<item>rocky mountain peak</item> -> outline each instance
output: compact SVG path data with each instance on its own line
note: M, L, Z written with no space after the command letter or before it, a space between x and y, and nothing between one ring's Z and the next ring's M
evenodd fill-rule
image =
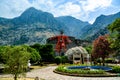
M43 23L47 22L48 23L52 21L50 20L54 20L54 16L51 14L47 12L44 12L40 10L38 10L32 7L29 8L23 12L20 16L13 19L13 22L16 24L29 24L39 22Z

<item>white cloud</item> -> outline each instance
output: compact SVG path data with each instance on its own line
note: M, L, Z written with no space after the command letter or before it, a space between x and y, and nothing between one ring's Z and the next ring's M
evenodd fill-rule
M71 2L67 2L58 6L58 7L53 9L55 10L51 13L54 13L55 16L67 15L71 15L71 16L75 17L84 21L88 21L89 19L90 23L93 23L96 17L100 15L100 14L104 14L102 12L93 19L94 18L91 19L92 16L90 16L91 11L92 12L96 12L97 14L96 10L100 10L108 8L110 5L111 7L112 0L75 0Z
M112 0L77 0L81 7L82 11L81 13L82 13L80 17L78 17L84 21L90 21L88 22L93 23L95 19L97 17L101 14L103 14L105 13L101 10L106 9L111 6L112 2ZM89 15L92 13L97 13L95 15L97 16L91 16ZM93 19L92 17L93 17L95 18ZM99 11L99 12L98 13L98 11ZM100 11L101 11L101 12L100 13Z
M104 9L110 6L111 6L112 0L4 0L0 1L0 17L14 17L18 16L26 9L30 7L31 7L31 6L44 11L49 12L56 16L59 16L70 15L77 18L85 21L90 20L90 17L92 16L88 15L92 12L95 12L97 8L98 9Z
M15 17L19 15L20 15L20 13L24 11L26 8L30 7L30 3L26 0L18 0L20 1L16 0L2 0L0 3L0 15L1 17L5 17L10 18Z
M112 2L112 0L86 0L82 1L79 1L79 4L80 2L84 11L95 11L95 9L100 8L105 8L110 6Z
M42 10L47 10L47 9L52 7L52 5L53 5L51 0L46 0L48 1L44 0L34 0L33 3L31 3L32 6Z
M56 12L55 16L68 15L74 15L79 13L80 12L81 12L80 6L76 4L71 3L73 2L70 2L66 3L57 7L54 12L55 14Z

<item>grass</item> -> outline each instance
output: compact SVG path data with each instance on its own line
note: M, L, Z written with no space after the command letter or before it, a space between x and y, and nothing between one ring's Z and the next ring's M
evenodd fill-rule
M56 66L56 64L46 64L42 66L38 65L35 65L29 67L32 69L40 69L44 68L48 66Z
M38 69L45 68L47 66L30 66L31 69Z
M35 78L18 78L18 80L35 80ZM0 78L0 80L15 80L12 78ZM44 79L38 79L41 80L46 80Z
M34 78L18 78L18 80L34 80ZM0 80L15 80L12 78L0 78Z

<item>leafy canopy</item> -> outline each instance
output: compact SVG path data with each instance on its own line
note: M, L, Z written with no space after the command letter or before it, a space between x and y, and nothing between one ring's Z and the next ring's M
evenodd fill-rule
M53 62L54 61L54 57L53 46L49 44L43 45L37 44L33 44L35 45L31 45L31 47L37 50L41 56L43 62Z
M104 66L104 61L105 57L107 57L111 50L109 41L108 40L108 35L103 35L105 36L99 36L93 43L93 53L92 54L93 58L97 59L98 58L102 58L103 60L103 64Z
M115 49L116 51L120 52L120 18L116 19L113 23L108 26L108 30L109 29L111 33L110 34L110 40L112 44L111 43L111 47Z
M26 47L22 46L4 46L3 51L2 49L3 53L2 51L2 57L4 61L5 59L5 72L9 73L14 75L14 80L17 80L17 78L20 74L24 73L27 67L28 61L30 58L30 52L28 52Z

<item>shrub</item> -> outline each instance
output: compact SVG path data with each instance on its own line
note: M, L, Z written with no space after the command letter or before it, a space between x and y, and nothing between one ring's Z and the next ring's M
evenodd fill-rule
M56 56L58 57L55 57L55 62L58 66L62 61L62 60L60 56Z
M98 62L96 63L102 63L102 61L99 57L96 61Z
M114 61L114 59L112 58L109 58L105 59L105 62L108 63L113 63Z
M68 60L67 56L62 56L61 59L63 64L68 62Z
M120 66L113 66L112 68L112 72L115 73L120 73Z

